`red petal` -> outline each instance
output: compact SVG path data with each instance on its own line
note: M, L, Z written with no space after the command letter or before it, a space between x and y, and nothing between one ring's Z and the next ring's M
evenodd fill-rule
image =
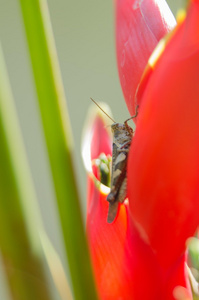
M121 299L125 300L138 299L159 300L159 292L162 291L161 287L161 271L152 250L139 236L136 229L129 226L127 222L126 209L124 205L121 205L120 211L116 221L110 225L106 221L107 218L108 204L105 197L98 191L91 180L89 181L90 208L87 217L87 233L94 270L95 277L99 294L101 300L110 300ZM182 281L178 282L182 285Z
M93 164L94 160L98 158L101 153L105 153L107 155L111 155L112 151L111 135L110 126L108 128L107 120L107 116L104 115L97 106L92 106L89 111L88 114L85 129L84 127L82 146L82 155L84 164L86 169L89 173L93 173L97 178L97 170L95 165ZM103 110L110 114L109 107L103 103L100 103Z
M89 206L87 216L87 233L91 254L97 286L100 295L100 299L115 300L122 294L124 278L121 273L124 253L124 246L126 235L126 210L124 205L121 206L116 222L109 224L107 223L108 203L106 200L106 196L100 194L99 190L94 186L93 181L89 178Z
M193 235L199 222L199 114L199 87L198 80L199 58L199 1L194 0L191 6L186 20L179 28L168 44L153 73L150 78L142 100L142 106L139 112L136 132L129 155L128 172L128 190L130 202L130 208L133 218L142 230L148 243L152 246L159 260L162 265L169 265L181 255L185 248L185 241L188 237Z
M92 127L91 147L91 160L98 158L98 157L101 153L105 153L107 155L112 153L111 146L111 139L109 134L107 131L106 125L103 121L103 120L100 116L96 116L94 123Z
M165 1L163 0L116 0L116 36L117 58L120 81L127 106L131 115L135 114L135 106L140 103L135 103L134 98L136 90L142 74L147 63L148 59L159 40L169 31L175 26L175 20Z

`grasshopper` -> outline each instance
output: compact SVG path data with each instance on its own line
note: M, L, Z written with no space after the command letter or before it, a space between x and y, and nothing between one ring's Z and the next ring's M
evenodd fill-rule
M117 215L119 203L123 203L126 198L127 190L127 176L126 178L127 166L128 154L133 136L134 130L128 125L128 121L138 116L138 107L137 105L135 115L126 120L123 124L115 122L92 98L90 99L113 121L111 128L113 135L112 158L112 168L111 183L110 192L107 197L107 201L109 202L109 205L107 221L108 223L112 223L115 219Z

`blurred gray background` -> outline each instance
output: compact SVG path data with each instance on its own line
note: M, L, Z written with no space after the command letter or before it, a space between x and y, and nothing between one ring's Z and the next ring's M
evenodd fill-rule
M81 137L82 129L91 97L98 101L107 102L111 108L115 119L121 122L130 116L124 103L117 72L114 35L114 10L112 0L104 1L88 0L80 1L58 0L48 0L49 7L55 40L62 74L75 144L74 158L82 201L82 209L85 214L86 194L86 176L81 159ZM19 2L15 0L0 0L0 38L8 70L15 101L33 178L37 193L43 221L46 230L52 242L59 254L63 258L62 244L54 201L54 193L51 186L51 178L49 174L49 169L43 135L41 129L41 123L37 103L36 95L26 43ZM2 272L0 272L0 299L8 300L9 296L6 291L6 287ZM182 6L183 0L169 0L168 2L175 15L178 7ZM60 298L55 294L55 300ZM2 270L0 263L0 271Z

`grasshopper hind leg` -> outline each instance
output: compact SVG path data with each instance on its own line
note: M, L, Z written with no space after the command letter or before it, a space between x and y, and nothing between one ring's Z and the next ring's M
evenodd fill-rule
M127 182L126 177L122 183L121 187L120 187L118 195L116 195L112 192L108 195L107 200L109 201L109 205L108 212L107 221L108 223L112 223L115 219L117 216L119 207L119 203L123 203L126 198L126 190ZM116 198L117 200L114 199Z
M118 208L119 204L118 201L116 201L112 203L110 201L108 211L107 221L108 223L112 223L115 219L118 213Z

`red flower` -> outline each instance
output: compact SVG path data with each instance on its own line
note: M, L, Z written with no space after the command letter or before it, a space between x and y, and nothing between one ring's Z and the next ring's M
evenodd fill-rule
M187 18L175 31L167 44L164 52L156 64L152 66L152 71L145 81L142 77L142 84L135 99L135 92L148 57L150 50L142 46L143 40L150 46L150 34L154 43L154 34L158 40L164 33L166 28L163 24L161 14L156 14L158 33L155 23L150 21L152 11L158 12L153 1L141 1L117 0L117 45L118 61L121 83L130 112L134 111L137 99L139 106L139 112L136 131L130 150L127 173L129 206L126 202L120 206L119 214L112 224L107 224L108 203L106 199L108 188L99 182L103 172L99 170L99 155L103 152L108 156L111 152L111 144L109 134L109 128L105 127L107 118L99 112L92 113L93 118L88 130L84 145L84 162L89 172L88 183L88 198L87 233L96 281L100 299L107 300L117 299L126 300L130 299L165 300L191 298L186 270L184 265L185 259L185 242L188 237L194 234L198 224L199 158L199 119L198 115L199 107L199 87L197 83L199 60L199 0L192 0ZM139 31L136 24L146 27L143 38L135 38ZM131 45L133 37L138 44L137 48L144 50L136 54ZM123 46L128 53L125 57L125 64L121 65ZM136 75L133 75L132 64L136 57ZM128 35L128 43L124 42ZM145 64L141 61L144 56Z
M96 165L89 172L88 183L88 199L87 222L87 233L91 254L97 286L99 291L100 299L108 300L122 299L126 300L135 299L159 299L159 295L164 292L165 299L174 299L168 297L176 285L186 286L184 272L184 260L181 256L176 264L166 271L160 266L150 246L145 243L135 227L128 213L128 204L121 205L118 217L111 225L107 223L108 204L106 197L108 192L105 187L98 181L100 175L96 171ZM87 137L84 145L87 150L87 154L93 162L101 153L103 147L107 156L110 152L109 134L106 130L106 119L101 115L96 112L91 114L93 115L93 122L90 126L90 131L87 132ZM162 277L169 276L169 285L165 291L162 287ZM89 171L88 164L87 157L83 156ZM87 146L91 146L89 154ZM94 144L96 137L98 142Z

